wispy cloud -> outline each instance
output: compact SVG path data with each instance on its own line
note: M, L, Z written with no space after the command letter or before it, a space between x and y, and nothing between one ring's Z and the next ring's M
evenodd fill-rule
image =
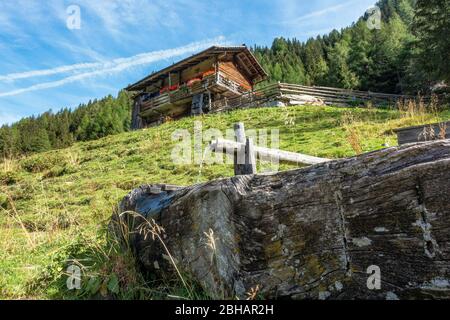
M58 67L51 69L33 71L21 73L17 73L4 76L0 79L9 80L21 79L39 76L44 76L70 72L79 72L86 69L93 69L87 72L83 72L58 80L49 82L41 83L27 87L0 93L0 97L4 97L17 95L28 92L58 87L74 82L79 81L93 77L116 73L120 72L133 67L149 64L162 60L197 52L210 46L217 44L225 44L225 38L221 36L214 39L205 40L200 42L195 42L188 45L172 49L155 51L136 55L131 57L115 59L107 62L84 63Z
M12 73L4 75L0 75L0 81L12 81L22 79L27 79L35 77L52 75L70 72L83 70L84 69L89 69L105 67L109 64L111 67L115 61L113 61L106 63L83 63L64 66L48 69L30 71L17 73Z
M323 9L311 12L291 20L283 21L282 24L287 24L287 25L303 23L307 22L313 18L315 18L323 16L329 14L338 12L344 8L345 8L359 1L360 0L352 0L336 5L327 7Z
M12 73L5 75L0 75L0 81L12 81L21 79L25 79L42 76L46 76L79 71L87 69L102 69L99 71L105 71L111 69L121 68L125 67L125 69L129 67L151 63L156 61L178 56L197 51L214 44L223 43L225 38L221 36L214 39L197 42L181 47L172 49L150 52L136 55L131 57L123 58L119 58L109 61L104 62L82 63L63 66L48 69L38 70L16 73Z

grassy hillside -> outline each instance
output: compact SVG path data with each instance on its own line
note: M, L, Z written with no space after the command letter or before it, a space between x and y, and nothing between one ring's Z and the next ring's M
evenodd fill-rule
M171 160L171 152L175 142L171 138L173 131L181 128L193 133L194 121L201 120L204 129L217 128L224 132L231 128L234 122L243 121L248 129L280 129L280 149L329 158L340 158L382 148L384 144L396 145L396 137L392 130L399 127L435 122L444 119L450 119L450 111L428 113L412 109L402 112L391 110L321 107L289 107L245 110L168 122L159 127L111 136L91 142L79 143L67 149L38 154L21 159L0 161L0 298L85 298L94 297L142 298L163 297L168 293L180 296L193 296L168 279L166 283L146 282L142 279L129 255L119 253L117 247L108 242L105 230L110 216L120 199L133 188L144 183L167 183L179 185L187 185L233 175L232 165L204 165L200 171L199 165L175 166ZM69 261L83 266L83 289L75 292L65 289L65 269ZM281 169L289 169L294 167L283 165Z

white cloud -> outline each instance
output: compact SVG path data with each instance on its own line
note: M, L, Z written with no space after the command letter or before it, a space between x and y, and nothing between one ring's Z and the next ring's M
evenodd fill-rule
M99 68L103 66L106 67L108 63L79 63L81 64L76 64L58 67L50 69L37 70L25 72L16 73L12 73L5 75L0 75L0 81L12 81L21 79L25 79L42 76L46 76L64 73L86 69ZM110 65L114 62L109 62Z
M126 32L130 28L137 28L143 32L147 31L150 32L158 28L163 27L168 28L181 27L183 20L179 13L183 14L183 3L179 1L154 0L150 1L146 0L119 0L101 1L79 0L78 4L81 6L82 22L94 23L96 27L100 25L103 32L105 32L113 39L117 41L130 40L130 35ZM91 21L84 18L89 16L89 17L95 19Z
M41 83L24 88L13 90L6 92L0 92L0 97L15 96L23 93L51 88L59 87L69 83L79 81L97 76L118 73L127 69L137 66L149 64L158 61L197 52L201 50L216 44L225 44L225 38L221 36L214 39L206 40L199 42L195 42L185 46L166 50L155 51L136 55L131 57L115 59L108 62L101 62L78 64L43 70L32 71L23 73L10 74L8 79L16 79L34 77L34 76L51 75L73 71L78 71L86 69L93 69L93 70L76 74L56 81Z
M347 7L359 1L360 0L352 0L336 5L327 7L323 9L311 12L291 20L285 21L281 23L284 24L297 24L307 22L313 18L315 18L334 13L338 12Z

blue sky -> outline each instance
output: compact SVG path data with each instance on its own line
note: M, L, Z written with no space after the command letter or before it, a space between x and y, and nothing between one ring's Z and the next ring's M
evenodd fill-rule
M81 0L75 1L53 0L0 0L0 125L51 109L55 111L66 106L72 108L83 102L110 94L116 95L119 90L152 72L214 44L225 44L270 45L275 36L294 37L302 40L350 25L370 7L375 4L375 0L319 0L315 1L285 0L232 0L224 1L210 0L206 1L182 0ZM74 14L66 9L72 5L77 5L80 9L81 24L79 29L67 28L67 19Z

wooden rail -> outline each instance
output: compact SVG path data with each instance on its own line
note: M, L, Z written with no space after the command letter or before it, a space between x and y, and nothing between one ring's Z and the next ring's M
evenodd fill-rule
M140 111L141 113L147 111L151 109L157 108L163 105L171 103L170 102L170 97L168 93L164 93L157 97L153 98L152 98L141 103L141 107Z
M285 103L295 96L304 95L309 95L321 99L327 105L347 106L364 105L369 102L376 106L395 104L398 100L411 100L416 98L412 96L360 91L326 87L315 86L311 87L302 85L282 83L271 84L260 89L246 93L239 97L231 99L222 99L214 102L212 106L212 111L218 112L220 111L238 108L255 107L265 106L279 102Z
M254 146L253 151L258 154L260 159L265 160L276 160L282 162L292 163L299 164L306 164L310 165L332 161L329 159L316 157L308 155L286 151L276 149L272 149L263 147ZM245 143L242 143L224 139L216 139L210 143L210 149L215 152L219 152L226 153L231 155L245 147Z
M140 111L143 113L150 111L152 109L156 109L162 106L170 104L176 104L181 101L182 102L196 94L216 86L220 86L234 93L235 97L246 93L244 89L236 82L229 79L223 72L218 72L208 76L193 84L189 87L185 85L174 91L164 93L156 97L144 101L140 103L141 107Z
M228 154L234 156L234 167L235 175L256 174L256 164L257 158L261 160L281 162L312 165L332 161L329 159L316 157L308 155L275 149L255 146L251 138L246 137L244 125L242 122L234 124L234 128L236 141L221 139L217 139L210 142L209 148L214 152Z

